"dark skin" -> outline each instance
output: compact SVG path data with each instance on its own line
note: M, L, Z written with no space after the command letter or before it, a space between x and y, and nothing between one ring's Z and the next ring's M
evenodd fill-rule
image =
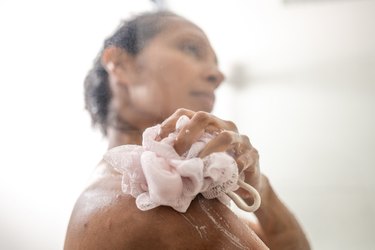
M78 204L74 210L72 219L74 223L70 225L68 237L64 249L223 249L246 249L245 246L250 246L254 249L266 249L264 245L250 229L236 217L231 210L217 200L207 200L199 196L191 204L186 213L179 213L169 207L162 206L148 211L142 211L137 208L133 197L123 194L120 188L121 176L109 168L106 164L102 163L97 171L102 171L101 175L81 196ZM209 216L203 211L208 211L213 215ZM237 242L236 237L242 239Z
M141 144L143 130L158 123L162 123L159 140L173 131L177 120L181 115L187 115L191 120L181 131L175 143L175 150L179 153L185 152L203 132L215 133L217 137L207 144L199 156L203 157L211 153L227 151L233 153L240 172L245 173L245 181L257 189L262 199L262 205L255 213L260 224L252 224L239 218L232 210L215 199L208 200L199 195L193 200L186 213L179 213L169 207L161 206L144 212L137 208L133 197L121 192L121 175L103 160L97 167L91 183L78 199L72 214L67 233L64 249L229 249L310 249L308 242L298 222L278 198L265 176L260 173L258 152L252 146L248 137L240 134L234 123L223 120L210 114L214 101L214 91L224 79L218 68L216 56L205 34L195 25L180 17L167 17L170 24L165 30L149 41L148 45L137 56L131 56L119 48L109 47L103 52L102 60L110 76L110 84L113 94L110 111L115 112L130 124L135 129L127 131L121 131L112 127L108 127L109 148L125 144ZM252 198L248 193L238 189L237 193L251 205Z

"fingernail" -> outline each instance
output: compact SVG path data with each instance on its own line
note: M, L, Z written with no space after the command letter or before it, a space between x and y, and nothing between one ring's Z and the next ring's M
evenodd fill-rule
M158 135L162 134L161 133L161 127L159 127L157 134Z

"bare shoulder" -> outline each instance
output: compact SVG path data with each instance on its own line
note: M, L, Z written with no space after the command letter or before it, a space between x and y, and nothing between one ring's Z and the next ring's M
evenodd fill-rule
M98 166L97 173L93 181L81 194L76 203L72 213L67 231L64 248L65 250L82 249L134 249L131 244L139 240L142 235L140 232L142 228L142 217L140 211L136 208L134 200L131 196L123 194L120 189L121 185L121 176L118 172L112 171L104 162Z
M99 167L99 174L95 181L82 193L75 206L69 224L64 247L65 250L80 249L109 249L113 250L120 249L267 249L263 243L252 230L248 227L229 209L216 200L207 200L199 196L194 200L186 213L180 213L168 207L160 207L147 211L141 211L136 207L134 198L121 192L121 175L105 166Z

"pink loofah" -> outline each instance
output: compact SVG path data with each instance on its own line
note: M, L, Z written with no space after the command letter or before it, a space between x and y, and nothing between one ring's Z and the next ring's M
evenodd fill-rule
M202 159L197 157L199 153L204 147L213 137L211 134L205 133L192 145L190 149L181 156L173 149L173 144L179 131L190 119L186 116L182 116L176 124L176 131L172 133L167 137L160 141L155 140L160 129L160 124L149 128L144 131L142 146L134 145L124 145L111 149L104 155L104 159L119 172L123 174L122 181L122 191L135 197L137 207L142 210L148 210L161 205L169 206L180 212L186 212L192 200L200 193L207 199L217 198L226 205L229 205L230 200L226 193L234 194L233 191L239 188L237 184L239 178L237 166L235 160L225 152L213 153Z

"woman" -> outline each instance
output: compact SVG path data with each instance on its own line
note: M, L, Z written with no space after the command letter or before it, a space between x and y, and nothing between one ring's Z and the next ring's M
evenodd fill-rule
M234 124L220 119L210 114L215 100L214 91L225 78L218 68L216 56L206 36L201 29L187 20L170 12L144 13L125 23L107 40L85 82L85 93L86 107L91 115L93 124L99 126L104 135L108 137L109 149L126 144L141 144L144 129L162 123L158 139L164 138L174 131L177 121L183 114L191 119L178 134L174 146L177 153L181 154L191 147L197 138L206 132L217 135L204 148L200 153L200 157L216 152L231 151L238 165L238 171L245 176L245 181L257 189L262 199L262 204L255 214L259 222L258 226L242 220L227 207L216 199L206 199L199 195L193 200L185 213L180 213L167 206L161 206L145 211L138 209L132 196L123 193L121 189L121 174L104 160L99 164L91 183L79 198L73 211L67 232L65 244L65 250L76 249L268 249L309 249L309 245L303 232L297 221L277 197L265 176L260 173L257 152L251 145L247 137L239 134ZM235 192L250 204L253 202L252 197L241 189Z

